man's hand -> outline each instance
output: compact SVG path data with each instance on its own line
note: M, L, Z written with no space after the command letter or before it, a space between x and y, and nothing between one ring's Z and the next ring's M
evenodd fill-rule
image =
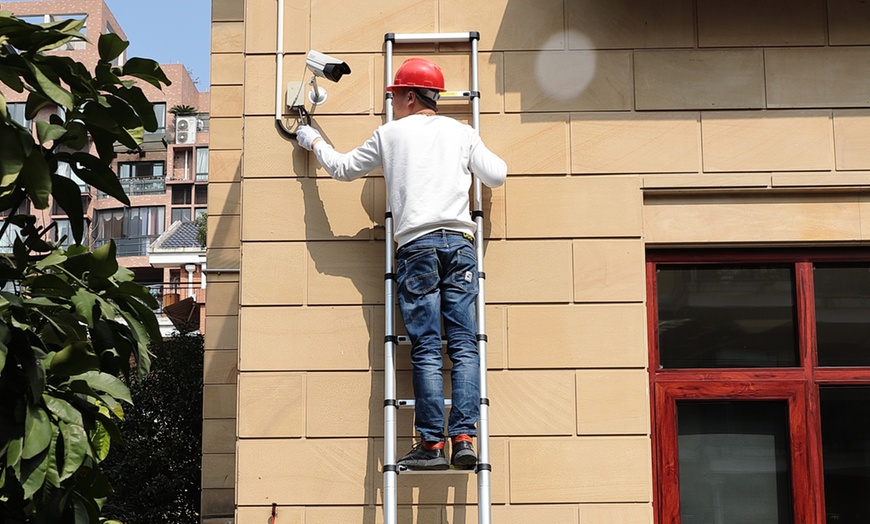
M317 130L310 126L306 125L299 125L296 131L297 141L300 146L310 151L313 149L314 144L318 139L322 139L321 135Z

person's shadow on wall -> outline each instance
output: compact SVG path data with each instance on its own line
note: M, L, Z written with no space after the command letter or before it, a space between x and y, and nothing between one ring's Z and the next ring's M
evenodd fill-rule
M369 441L366 477L364 524L376 524L378 514L383 512L384 398L385 270L385 230L384 223L386 191L383 178L376 173L350 183L312 176L297 179L303 191L306 241L310 257L318 274L346 278L360 298L347 306L362 304L369 334L370 396L368 400L369 422L366 437ZM465 511L456 511L447 505L452 493L453 505L464 505L476 502L469 500L468 483L477 481L467 475L399 475L397 484L398 521L424 524L440 520L442 514L453 511L455 519L447 519L455 524L465 524ZM398 399L413 399L409 346L402 344L396 348L396 391ZM411 448L414 435L413 409L400 409L397 416L397 459ZM368 227L357 226L365 219L347 217L361 214L348 208L353 191L359 194L358 199L368 218ZM396 334L406 334L396 305L394 311ZM329 184L330 197L325 204L320 191ZM340 405L354 406L359 404L352 397ZM308 160L313 164L308 173L313 173L317 161L312 154ZM327 211L328 207L337 211L333 213L334 229ZM445 377L445 389L449 391L449 372ZM336 394L345 394L337 383ZM417 504L417 511L413 512L412 504Z

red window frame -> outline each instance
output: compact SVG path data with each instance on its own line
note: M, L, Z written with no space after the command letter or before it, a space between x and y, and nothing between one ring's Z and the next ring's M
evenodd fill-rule
M817 358L813 269L815 263L841 263L870 262L870 249L860 248L838 249L726 250L656 250L647 252L647 298L653 458L654 510L657 523L680 524L679 477L677 457L676 401L681 400L782 400L788 404L794 522L798 524L825 523L825 507L819 393L819 385L870 385L870 367L817 367ZM662 369L659 362L658 339L658 306L656 282L657 265L756 264L794 264L800 366L775 368Z

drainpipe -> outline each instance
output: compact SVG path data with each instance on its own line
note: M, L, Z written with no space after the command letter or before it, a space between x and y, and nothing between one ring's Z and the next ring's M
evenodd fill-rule
M193 274L197 266L194 264L186 264L184 267L188 274L188 289L189 297L195 298L195 293L193 287Z

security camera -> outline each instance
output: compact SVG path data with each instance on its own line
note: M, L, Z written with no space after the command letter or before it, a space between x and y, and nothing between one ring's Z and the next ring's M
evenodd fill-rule
M338 82L343 75L352 73L350 67L344 62L338 59L311 49L306 57L306 64L309 70L317 76L326 78L334 82Z

